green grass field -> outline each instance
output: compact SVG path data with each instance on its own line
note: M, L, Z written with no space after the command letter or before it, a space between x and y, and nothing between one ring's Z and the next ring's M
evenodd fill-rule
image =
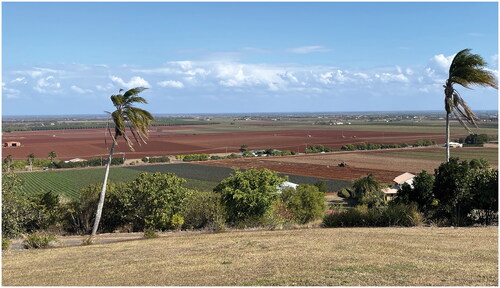
M183 232L179 233L163 233L161 238L40 250L23 250L2 252L2 284L8 286L498 286L498 227L466 228L415 228L333 228L299 229L275 231L245 231L207 234Z
M473 159L478 159L482 158L488 161L488 163L492 166L498 167L498 149L492 148L455 148L450 150L450 157L457 157L461 160L465 160L469 161ZM397 151L389 151L377 152L377 155L386 155L387 157L409 159L434 160L442 158L445 152L445 148L440 148L438 149L426 149L411 151L413 150Z

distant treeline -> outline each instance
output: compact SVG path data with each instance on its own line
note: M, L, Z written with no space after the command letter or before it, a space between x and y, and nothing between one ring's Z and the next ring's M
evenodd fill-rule
M3 132L22 131L29 131L52 130L58 130L81 129L86 129L105 128L109 127L107 123L49 123L27 124L22 125L18 124L3 124L2 130ZM202 121L192 120L188 121L184 120L160 120L152 123L152 126L171 126L194 125L215 125L220 123L216 122ZM114 128L114 124L110 123L109 126L110 128Z

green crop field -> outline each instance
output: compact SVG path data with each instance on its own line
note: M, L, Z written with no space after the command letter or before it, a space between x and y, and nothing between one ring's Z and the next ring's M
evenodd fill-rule
M203 191L211 191L221 180L230 176L233 170L229 168L186 163L181 163L177 164L170 164L124 167L111 167L109 181L124 182L135 180L141 172L150 172L173 173L182 178L187 180L185 187L196 190ZM71 199L77 199L79 196L79 190L91 184L100 183L104 180L104 168L68 170L42 172L18 173L19 177L23 180L24 184L21 191L28 195L32 195L41 191L50 191L59 195L63 195ZM287 175L290 182L302 184L313 184L319 180L325 181L329 191L336 191L351 185L350 181L326 179L295 175Z
M455 148L450 150L451 157L457 157L461 160L465 160L480 159L482 158L488 161L491 166L498 167L498 149L492 148ZM386 155L387 157L396 158L413 159L430 160L441 159L444 154L445 148L440 148L436 149L415 150L393 151L389 151L377 152L378 156Z

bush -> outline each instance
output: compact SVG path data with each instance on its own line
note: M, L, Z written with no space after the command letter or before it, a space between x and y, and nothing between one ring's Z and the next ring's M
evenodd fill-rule
M319 191L318 187L305 184L301 184L295 189L292 188L283 190L280 196L280 199L288 209L289 208L297 222L304 224L320 218L324 214L325 206L325 198L324 193Z
M188 155L184 155L184 157L182 157L182 161L186 162L197 161L205 161L209 160L210 156L209 154L190 154Z
M210 230L213 229L220 231L225 223L225 218L224 208L221 203L221 195L210 191L205 192L199 191L190 191L186 196L183 202L180 214L184 219L184 227L188 229L198 229L205 228Z
M355 208L348 209L344 211L330 213L323 218L323 225L326 227L376 227L399 226L409 227L421 225L425 219L423 217L418 211L415 205L396 204L385 207L378 207L369 208L366 206L362 206Z
M338 191L338 196L344 198L349 198L351 197L350 190L347 188L342 189L339 193Z
M4 237L2 237L2 250L8 250L9 248L11 243L9 239Z
M23 242L23 247L26 249L36 249L54 247L58 245L59 241L55 235L51 235L43 234L36 232L27 237Z
M156 230L148 228L144 230L144 238L149 239L155 238L159 237L159 236Z
M345 144L347 145L343 145L341 148L341 150L348 151L355 151L356 149L356 147L352 144Z
M323 180L319 180L313 185L317 187L320 192L327 192L328 188L327 190L327 185L325 181Z
M251 218L255 219L263 216L270 208L272 204L276 199L278 194L278 190L277 186L287 179L279 177L276 172L266 169L259 170L251 169L244 172L236 170L235 174L223 180L214 188L214 192L221 194L221 200L227 212L227 218L229 222L236 222Z

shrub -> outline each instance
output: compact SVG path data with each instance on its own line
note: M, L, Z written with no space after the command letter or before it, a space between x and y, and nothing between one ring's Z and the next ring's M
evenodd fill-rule
M144 238L149 239L155 238L159 237L159 236L156 230L150 228L146 228L144 231Z
M338 191L338 196L344 198L350 198L351 196L350 192L348 191L351 191L347 188L342 189L339 193Z
M376 227L399 226L407 227L421 225L424 220L423 216L418 211L415 205L396 204L385 207L378 207L369 208L366 206L361 206L336 213L328 213L323 219L323 225L326 227Z
M323 180L319 180L313 185L317 187L320 192L327 192L327 186L326 181Z
M135 231L143 231L146 227L159 230L164 230L174 228L172 221L172 215L180 212L182 203L186 195L190 190L183 186L186 180L177 176L172 173L161 173L157 172L153 174L141 173L138 178L128 184L130 201L132 226Z
M4 237L2 237L2 250L8 250L8 247L9 249L11 243L9 239Z
M367 146L367 150L375 150L380 149L381 146L378 144L372 143L368 143Z
M210 191L205 192L203 191L190 191L186 196L182 204L182 208L180 214L184 219L184 227L188 229L196 229L205 228L210 229L214 228L219 231L221 227L223 227L225 220L224 208L221 203L221 195Z
M236 170L235 174L223 180L214 188L214 192L221 194L221 200L227 212L227 218L229 222L236 222L251 218L258 218L263 216L269 209L276 198L278 190L277 186L287 179L279 177L276 172L266 169L259 170L251 169L244 172Z
M348 151L355 151L356 149L356 147L352 144L345 144L347 145L343 145L341 148L341 150Z
M180 230L181 228L184 223L184 218L180 215L177 213L173 215L171 221L172 225L175 230Z
M318 187L305 184L301 184L295 189L292 188L283 190L280 196L280 199L288 209L289 208L297 222L304 224L322 217L325 209L325 198L324 193L319 191Z
M36 249L54 247L58 245L59 241L55 235L51 235L43 234L36 232L34 233L29 235L23 242L23 247L26 249Z
M367 148L367 144L363 142L361 143L356 144L356 149L359 150L366 150Z

